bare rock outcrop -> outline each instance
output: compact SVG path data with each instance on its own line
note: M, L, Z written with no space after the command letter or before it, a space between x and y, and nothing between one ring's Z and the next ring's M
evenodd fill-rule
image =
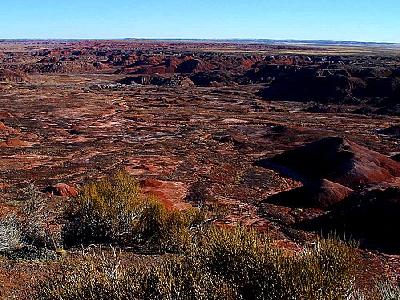
M58 183L45 189L45 192L50 193L57 196L66 197L76 197L78 194L78 190L74 187L64 183Z

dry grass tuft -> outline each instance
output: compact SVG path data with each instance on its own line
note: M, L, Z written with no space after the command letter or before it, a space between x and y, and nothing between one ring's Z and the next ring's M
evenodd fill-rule
M61 238L56 231L51 230L50 212L47 206L47 199L35 186L31 185L22 190L20 211L10 215L0 220L0 253L11 258L26 259L33 259L48 256L52 256L50 251L60 248L62 243Z
M105 252L95 252L85 255L83 259L66 261L64 269L57 276L53 275L39 285L35 299L149 299L244 299L349 299L353 292L354 270L353 249L345 243L335 240L321 240L314 246L295 256L291 256L284 252L271 248L268 239L253 230L240 227L230 229L211 227L203 232L184 254L153 256L124 260L118 254L110 255Z

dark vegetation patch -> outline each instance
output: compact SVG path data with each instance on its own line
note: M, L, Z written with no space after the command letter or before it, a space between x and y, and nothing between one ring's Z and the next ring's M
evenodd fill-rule
M309 221L299 224L298 228L320 232L327 234L334 231L342 236L349 236L360 241L361 246L387 253L398 254L400 247L400 242L396 237L397 233L397 229L400 225L400 221L398 217L400 213L400 190L397 188L391 188L384 190L377 190L353 195L335 207L332 211L327 214Z

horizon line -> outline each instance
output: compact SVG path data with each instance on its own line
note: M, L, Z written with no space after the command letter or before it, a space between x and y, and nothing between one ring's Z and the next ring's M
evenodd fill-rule
M126 37L116 38L40 38L0 38L0 42L5 41L125 41L129 40L140 41L214 41L227 42L231 41L248 42L255 42L296 43L329 43L338 44L343 43L366 44L389 45L400 45L400 42L376 41L348 40L322 39L282 39L260 38L141 38L143 37L135 38Z

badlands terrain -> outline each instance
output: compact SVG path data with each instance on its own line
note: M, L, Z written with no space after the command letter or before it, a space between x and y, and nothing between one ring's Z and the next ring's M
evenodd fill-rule
M54 231L60 231L65 221L59 210L78 194L84 184L122 170L136 178L145 194L153 195L169 209L179 211L209 203L223 211L214 222L223 226L246 225L268 234L278 246L296 252L319 236L334 234L357 241L359 258L356 280L360 286L366 286L383 278L394 281L400 280L400 242L398 230L400 223L400 48L395 46L313 45L284 45L204 42L126 40L120 41L0 41L0 217L4 219L11 214L18 214L26 189L33 186L47 201L47 222ZM5 300L24 288L24 283L57 264L59 253L45 255L47 259L28 259L17 249L0 257L0 294ZM61 255L69 255L70 250L64 247Z

